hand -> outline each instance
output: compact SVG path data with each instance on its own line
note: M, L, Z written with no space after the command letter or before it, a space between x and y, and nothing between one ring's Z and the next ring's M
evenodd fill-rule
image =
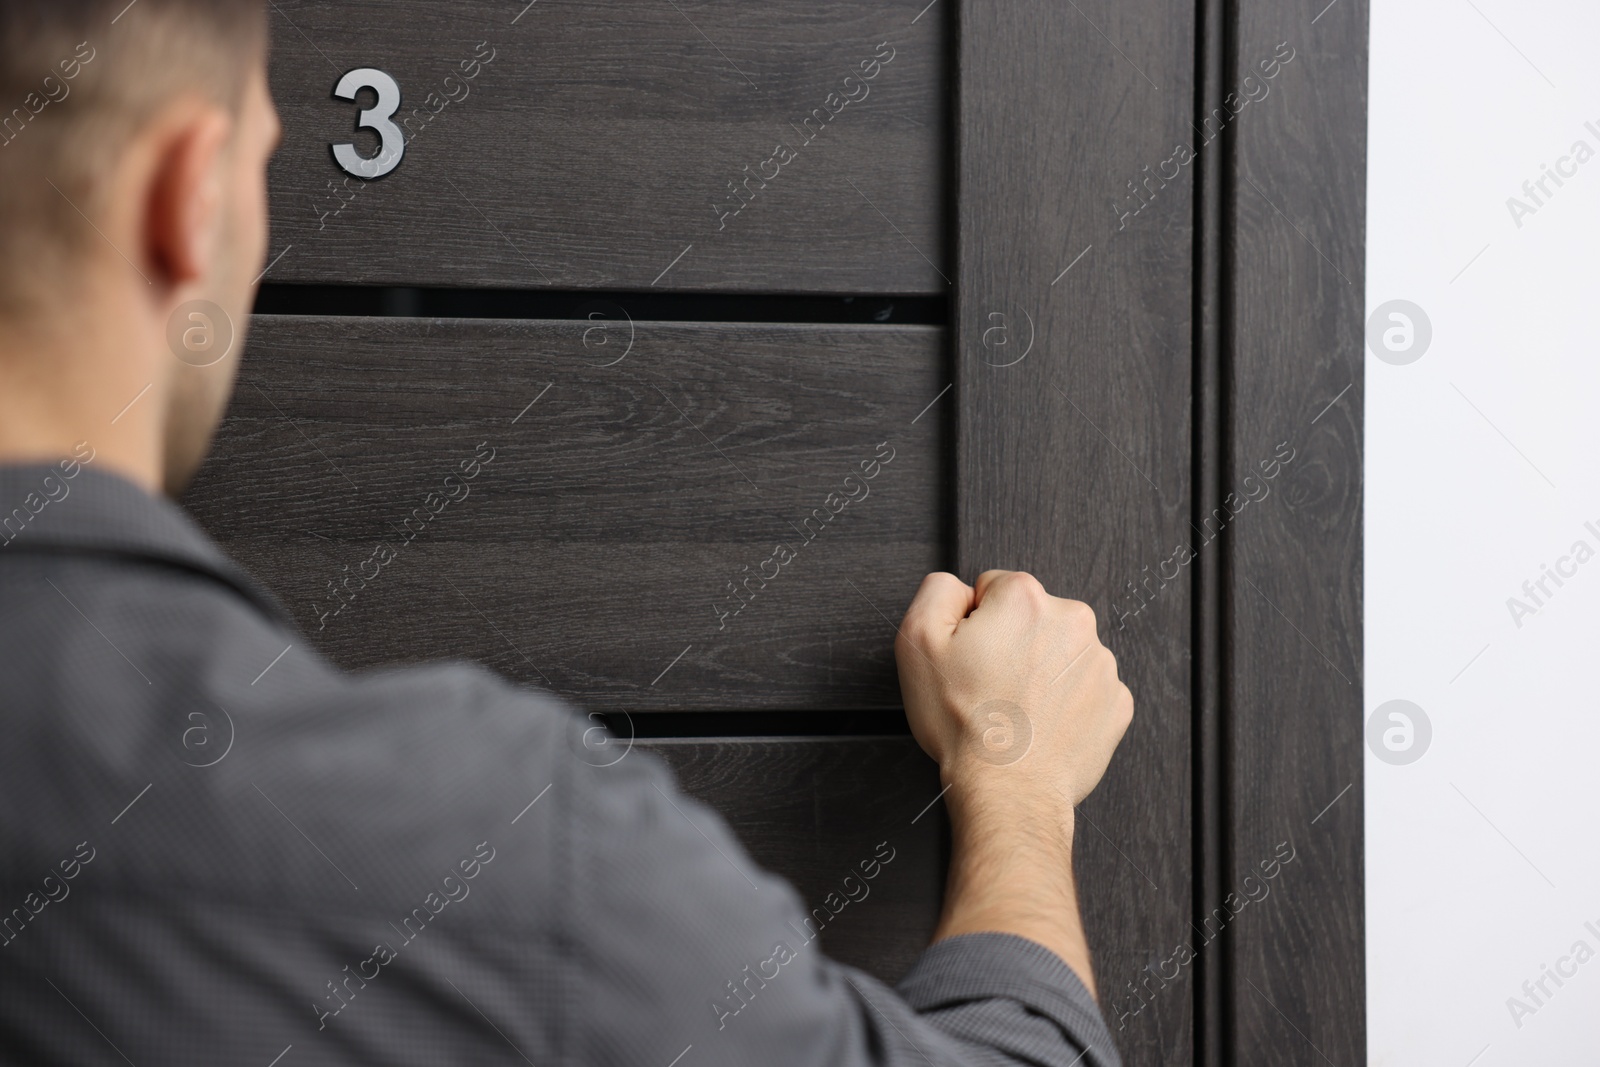
M1084 603L1050 596L1036 579L1023 572L993 570L982 573L971 588L949 573L928 574L907 611L895 646L903 697L911 729L924 750L940 764L943 779L959 793L1060 794L1074 807L1097 785L1133 716L1132 695L1118 677L1114 655L1098 641L1093 611Z
M971 588L949 573L928 574L907 612L895 647L904 700L912 731L926 752L940 764L951 828L952 851L945 903L934 939L994 931L1030 939L1056 953L1094 994L1095 981L1072 872L1074 808L1097 784L1132 718L1132 696L1118 678L1114 656L1098 642L1093 612L1083 603L1051 597L1031 575L991 569Z

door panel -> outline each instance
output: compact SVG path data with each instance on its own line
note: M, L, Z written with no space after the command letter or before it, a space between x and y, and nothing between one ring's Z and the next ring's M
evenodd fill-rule
M1283 99L1238 128L1232 206L1237 254L1233 295L1232 410L1238 412L1227 458L1240 480L1286 444L1293 455L1259 512L1237 526L1227 632L1230 644L1229 837L1236 867L1243 873L1287 840L1297 851L1272 905L1239 920L1234 942L1232 1019L1238 1061L1365 1062L1362 673L1362 472L1367 4L1356 0L1330 8L1314 22L1258 1L1239 5L1239 56L1247 62L1286 44L1298 54L1280 80Z
M909 737L650 741L639 746L660 756L674 769L687 792L725 813L742 842L761 865L792 880L807 910L826 906L837 915L821 928L821 943L831 955L889 982L898 981L928 942L941 907L945 858L945 826L937 767ZM875 857L892 857L868 884L859 877ZM842 905L838 898L849 894L855 897ZM843 880L854 873L856 881L847 886Z
M892 631L923 573L941 566L946 402L939 328L630 322L623 318L568 321L257 316L238 388L215 450L185 501L229 550L287 604L310 639L347 667L465 655L595 708L898 708Z
M964 3L959 10L958 243L954 329L958 391L957 559L964 577L990 567L1031 570L1051 591L1088 601L1136 699L1135 721L1099 788L1081 808L1075 836L1082 898L1103 1008L1128 1063L1191 1063L1193 968L1159 966L1189 934L1192 909L1190 789L1191 592L1186 572L1160 568L1188 532L1191 461L1192 189L1181 181L1149 183L1146 207L1130 189L1188 128L1194 47L1193 9L1153 3L1100 6L1093 12L1042 2Z
M736 291L931 292L943 289L944 25L940 17L911 20L923 4L830 0L800 6L723 0L598 0L582 4L463 0L444 5L413 0L281 0L273 5L272 87L283 116L285 140L271 171L275 253L288 249L268 275L276 281L578 288L694 287ZM351 142L364 157L379 153L379 134L354 127L376 92L363 89L357 103L332 97L340 76L356 68L378 68L396 80L402 99L393 119L407 141L399 166L375 182L349 175L335 164L329 145Z

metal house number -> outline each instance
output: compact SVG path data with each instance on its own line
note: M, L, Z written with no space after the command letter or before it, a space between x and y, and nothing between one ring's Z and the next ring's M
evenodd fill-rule
M405 143L403 132L392 120L401 103L400 89L394 78L385 72L374 68L361 68L347 72L332 91L336 98L354 101L360 89L369 88L377 92L376 106L359 112L357 128L375 129L381 139L378 153L370 158L360 155L350 142L331 145L337 164L350 175L369 180L382 177L395 169L403 158Z

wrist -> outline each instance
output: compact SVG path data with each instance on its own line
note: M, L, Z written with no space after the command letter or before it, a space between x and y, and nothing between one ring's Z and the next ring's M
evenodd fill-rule
M958 775L950 780L946 798L952 831L952 852L944 907L934 940L971 933L1007 932L1034 941L1058 955L1095 994L1095 986L1088 947L1079 915L1072 852L1076 820L1071 803L1059 789L1045 788L1018 776L982 774L977 782Z
M1055 848L1069 855L1075 834L1075 810L1069 798L1059 789L1008 768L983 766L940 770L946 789L945 800L953 835L981 851L1020 846L1032 851Z

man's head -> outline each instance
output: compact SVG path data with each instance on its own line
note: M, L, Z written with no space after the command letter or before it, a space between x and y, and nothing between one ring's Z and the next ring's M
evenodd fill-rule
M265 81L265 6L255 0L6 0L0 4L0 313L0 461L54 458L84 439L119 472L176 495L199 466L231 390L267 237L265 167L280 132ZM234 337L225 358L204 349L209 331Z

